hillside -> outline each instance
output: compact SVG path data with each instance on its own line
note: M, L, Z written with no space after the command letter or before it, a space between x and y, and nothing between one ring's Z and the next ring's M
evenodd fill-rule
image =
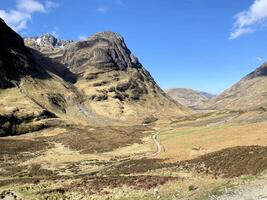
M185 88L174 88L170 89L167 89L166 92L169 96L180 103L185 106L190 107L194 109L199 109L204 102L206 102L215 96L215 95L208 93L194 90Z
M38 130L61 124L78 122L83 123L87 123L87 118L80 113L78 106L81 102L80 95L70 82L66 81L55 72L54 68L60 68L64 74L71 74L67 68L52 60L48 59L26 47L22 38L11 29L1 19L0 24L1 32L0 39L1 43L0 66L1 78L0 101L0 135L12 135L21 134Z
M79 124L99 126L105 126L111 124L131 124L142 123L148 119L154 119L162 117L187 114L191 111L171 99L161 90L150 75L126 46L122 37L117 34L109 32L99 33L85 41L77 42L59 40L49 35L33 38L25 39L25 43L33 48L26 47L22 38L10 28L1 19L0 23L1 33L0 38L1 44L0 53L0 73L3 78L0 81L0 135L6 135L21 134L49 127L58 124Z
M267 63L264 63L258 68L254 71L243 78L237 83L230 88L225 91L224 92L205 104L205 107L208 107L212 109L220 109L241 110L257 109L261 107L266 109L267 105L267 101L266 97L267 91L266 87L267 85Z

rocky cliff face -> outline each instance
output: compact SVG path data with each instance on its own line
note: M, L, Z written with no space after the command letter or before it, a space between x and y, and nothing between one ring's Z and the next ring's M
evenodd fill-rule
M240 110L257 109L260 107L267 108L267 101L266 97L267 91L267 63L265 63L254 71L243 78L240 81L224 92L205 104L205 108L206 107L213 109L221 109Z
M125 70L130 67L142 67L138 60L131 52L126 46L122 37L116 33L110 32L103 32L95 35L87 39L88 40L78 42L72 45L67 49L65 53L63 62L69 65L74 71L83 66L100 68L102 70L106 69L109 70Z
M173 88L171 89L167 89L166 92L169 96L183 105L190 107L194 109L201 109L203 103L207 102L209 100L215 96L215 95L208 93L185 88Z

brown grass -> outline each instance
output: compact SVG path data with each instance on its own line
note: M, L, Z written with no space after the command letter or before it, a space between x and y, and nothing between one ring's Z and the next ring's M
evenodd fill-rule
M225 124L220 126L210 127L205 126L201 127L185 128L178 128L171 131L164 132L159 135L161 142L165 149L165 152L161 153L158 158L165 159L169 159L172 161L178 161L192 159L205 154L221 150L222 149L238 146L249 146L254 145L267 146L267 122L263 122L261 123L233 125L235 124Z
M79 151L84 154L89 153L99 153L111 151L121 147L124 147L131 144L138 143L143 143L142 138L150 134L146 132L149 128L142 126L132 126L128 127L99 127L92 130L86 127L82 128L74 127L70 129L65 133L50 138L49 141L61 143L67 147L71 149Z
M222 176L228 178L237 177L243 175L256 175L262 172L267 169L267 147L256 146L252 146L246 147L235 147L222 150L204 155L200 157L186 162L182 162L182 164L187 166L187 167L195 169L199 172L204 172L212 174L216 176Z
M178 179L173 177L157 176L149 176L141 175L139 176L113 176L88 178L84 178L76 184L75 183L75 188L82 190L86 188L86 192L90 194L98 194L104 191L104 189L108 189L119 188L124 186L129 187L135 190L146 190L157 187L158 186L166 184L167 182L176 180Z

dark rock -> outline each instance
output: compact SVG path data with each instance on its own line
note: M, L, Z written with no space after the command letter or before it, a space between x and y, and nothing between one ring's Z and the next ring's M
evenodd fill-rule
M149 117L144 118L143 123L144 124L150 124L157 121L159 119L153 116L151 116Z
M131 84L130 82L125 82L127 83L122 83L117 85L116 89L119 91L123 92L130 88Z
M98 95L93 95L91 96L91 100L96 101L104 101L108 99L108 95L106 94L96 94Z
M93 87L96 87L105 85L109 83L108 81L100 81L102 82L93 83Z
M56 118L56 115L46 110L43 110L43 111L39 113L24 114L17 113L17 111L15 111L7 115L0 114L0 137L11 135L17 135L40 130L45 128L48 126L45 124L34 124L31 122L41 121L39 120L51 118Z

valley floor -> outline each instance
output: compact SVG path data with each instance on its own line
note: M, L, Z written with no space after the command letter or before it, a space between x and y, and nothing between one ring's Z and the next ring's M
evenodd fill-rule
M161 121L146 126L114 127L97 127L66 125L18 136L0 138L0 199L75 199L181 199L209 199L213 200L244 199L267 199L266 195L267 143L267 114L262 111L252 111L248 112L213 112L201 113L186 117L176 118L166 122Z

